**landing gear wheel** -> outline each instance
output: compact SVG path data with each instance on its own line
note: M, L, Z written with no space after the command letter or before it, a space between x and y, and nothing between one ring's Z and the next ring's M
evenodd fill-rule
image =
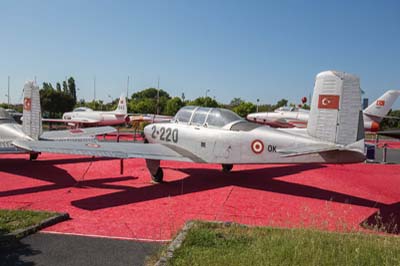
M232 170L233 166L233 164L222 164L222 171L225 172L230 172Z
M157 170L156 174L155 175L151 175L153 182L158 183L162 183L163 181L163 171L161 167L160 166Z
M39 153L30 153L30 159L29 157L30 161L38 160L37 159L39 155Z

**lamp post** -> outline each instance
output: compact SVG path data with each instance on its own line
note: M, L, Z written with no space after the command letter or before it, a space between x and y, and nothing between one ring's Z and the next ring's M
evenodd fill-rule
M8 108L10 108L10 76L8 76L8 90L7 94L8 102Z
M258 97L257 99L256 112L260 111L259 110L259 103L260 99Z

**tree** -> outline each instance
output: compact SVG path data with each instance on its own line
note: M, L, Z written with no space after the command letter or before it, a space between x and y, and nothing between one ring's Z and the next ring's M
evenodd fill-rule
M256 105L250 102L244 102L242 101L239 105L235 106L232 110L240 116L242 117L246 117L249 113L254 113L256 110Z
M70 95L65 93L62 91L55 90L50 83L43 83L43 87L40 91L40 97L43 113L48 113L50 117L60 117L62 113L72 110L75 104L73 99Z
M67 94L69 94L68 85L67 87L67 82L65 81L63 81L62 85L63 83L63 92Z
M387 118L384 118L380 124L380 126L381 130L385 130L392 129L400 128L400 119ZM387 116L399 117L400 118L400 110L390 110Z
M275 109L280 107L287 106L288 100L286 99L283 99L279 100L275 106Z
M159 90L154 88L149 88L144 90L143 90L136 93L132 94L128 107L129 112L142 113L160 113L160 114L164 113L165 108L168 100L171 99L170 95L162 89Z
M174 98L168 100L166 104L165 111L164 113L167 115L175 115L178 110L182 107L184 106L184 102L178 97L174 97Z
M240 98L233 98L230 103L229 105L232 107L234 107L238 106L242 103L245 102Z
M61 85L58 81L56 84L56 87L57 91L61 92Z
M194 101L190 101L188 105L200 106L205 107L219 107L219 106L218 102L210 97L198 97L200 98L196 98Z
M159 90L155 88L149 88L132 94L131 98L134 99L140 99L149 98L156 99L158 94L157 91ZM163 90L161 88L159 91L159 97L165 97L168 99L170 99L171 98L169 94Z
M77 99L76 92L76 88L75 81L73 77L70 77L68 80L68 88L69 93L72 97L73 98L75 103L76 103Z

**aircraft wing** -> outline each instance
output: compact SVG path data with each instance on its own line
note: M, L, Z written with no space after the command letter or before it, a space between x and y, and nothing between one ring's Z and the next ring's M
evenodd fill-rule
M71 154L95 156L100 157L123 158L142 158L158 160L171 160L178 161L193 162L189 154L185 151L174 149L161 144L126 143L89 142L83 142L47 141L32 141L18 140L13 142L13 145L21 149L31 152L39 152L58 153Z
M40 137L40 139L45 140L72 140L70 141L82 139L94 138L98 135L102 135L115 132L116 130L115 128L108 126L103 126L105 127L83 128L67 130L63 130L47 131L43 133Z
M46 118L42 118L42 121L45 122L65 123L78 124L95 124L99 122L99 120L90 119L84 118L76 118L67 120L65 119L60 119Z
M380 135L386 136L394 138L400 139L400 129L394 129L392 130L378 131L377 134Z

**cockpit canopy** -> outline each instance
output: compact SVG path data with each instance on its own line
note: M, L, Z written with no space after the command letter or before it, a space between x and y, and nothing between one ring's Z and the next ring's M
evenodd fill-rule
M89 112L93 111L92 109L85 107L80 107L76 108L72 111L75 112Z
M14 119L5 109L1 108L0 109L0 124L7 123L16 123Z
M290 107L284 106L282 107L278 107L280 108L275 109L275 112L305 112L305 113L310 111L302 108L301 108L289 106Z
M216 127L221 128L230 123L243 120L240 116L229 110L221 108L195 107L197 106L187 106L180 109L172 120L172 122L193 125L212 127Z

